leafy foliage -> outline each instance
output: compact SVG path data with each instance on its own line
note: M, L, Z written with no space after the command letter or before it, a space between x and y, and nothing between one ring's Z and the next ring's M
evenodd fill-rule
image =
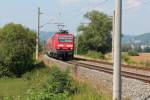
M31 94L30 99L33 100L69 100L69 98L68 97L76 93L77 93L78 89L76 84L75 83L75 82L69 74L69 72L68 71L64 71L64 72L57 68L57 67L53 67L50 69L50 73L48 81L47 81L43 87L43 89L39 92L34 92L34 90Z
M145 47L147 48L144 48L143 52L150 53L150 47Z
M123 44L121 48L122 50L120 51L125 52L127 52L131 50L132 50L131 45L129 44Z
M6 25L0 30L0 64L1 71L0 69L0 77L4 76L2 75L10 76L14 75L16 76L20 76L25 72L30 69L33 63L33 55L35 48L35 32L32 31L27 28L26 28L19 24L15 24L11 23Z
M129 56L139 56L138 52L136 51L130 50L128 53Z
M96 59L104 59L106 57L100 52L92 51L88 51L88 54L87 52L86 56Z
M87 51L92 50L90 51L95 51L103 53L107 53L107 52L111 51L111 37L112 23L112 19L110 17L103 13L96 11L91 11L93 12L89 12L83 16L91 22L87 25L81 25L78 27L78 31L82 33L80 34L79 39L79 43L78 47L80 47L79 50L80 53L87 53Z
M136 62L131 59L130 58L130 57L128 53L123 53L122 56L122 61L127 64L132 65L138 64Z
M75 87L73 87L73 81L72 77L68 74L68 71L62 72L64 71L62 71L56 67L52 67L50 72L50 76L48 81L46 85L45 84L45 88L48 89L46 90L52 93L57 93L55 94L60 93L69 92L67 93L72 94L77 91Z
M146 67L150 67L150 62L148 61L146 61L142 62L144 61L140 62L140 64L145 66Z
M124 53L123 55L122 53L122 61L127 62L131 61L130 60L129 55Z
M28 100L110 100L110 97L108 97L101 93L102 94L97 94L97 92L93 89L89 88L86 84L80 83L80 84L73 80L71 76L69 75L69 71L62 71L56 67L52 67L50 70L50 73L49 78L47 82L44 86L42 90L38 92L36 91L32 91L30 97L29 96Z
M49 67L44 67L43 62L39 63L35 69L30 72L24 74L21 78L17 79L18 78L12 78L8 79L4 78L1 80L0 81L0 87L1 91L0 92L0 96L2 100L111 100L111 95L107 95L100 92L95 91L95 89L86 84L80 83L81 82L77 82L70 76L69 71L62 71L59 69L55 67L47 68ZM8 89L7 89L3 86L7 86ZM55 79L58 77L60 77L59 79Z

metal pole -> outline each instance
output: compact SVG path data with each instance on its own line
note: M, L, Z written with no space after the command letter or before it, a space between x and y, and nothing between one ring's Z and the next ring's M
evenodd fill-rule
M39 38L40 26L40 7L38 7L38 27L36 39L36 60L38 60L39 50Z
M44 39L43 44L43 54L44 54L46 50L45 45L46 45L46 41Z
M76 42L76 55L78 55L78 33L77 31Z
M121 48L120 50L121 46L121 41L122 25L122 0L116 0L115 6L116 4L115 11L115 27L114 42L114 66L113 81L113 100L121 100L121 93L122 95L121 91L122 93L121 84L122 84L121 79Z
M112 23L112 63L114 59L114 39L115 27L115 11L113 12Z

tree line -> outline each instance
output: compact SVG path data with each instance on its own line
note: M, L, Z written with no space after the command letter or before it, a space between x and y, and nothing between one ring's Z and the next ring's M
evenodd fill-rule
M34 60L33 55L35 51L35 46L36 40L35 42L36 34L36 33L28 28L24 27L23 25L19 24L10 23L1 28L0 29L0 77L5 76L15 76L19 77L24 73L27 71L31 70L34 66ZM88 25L81 24L78 28L78 32L82 33L80 34L79 35L79 43L78 45L80 54L85 54L89 51L93 51L102 53L103 54L104 54L111 51L112 45L111 41L112 41L111 35L112 25L112 18L106 14L102 13L104 12L94 11L90 11L92 12L87 12L84 16L90 23L86 24Z
M15 76L19 77L24 73L27 71L28 71L33 68L33 65L34 61L33 56L35 49L35 41L36 33L32 31L28 28L25 27L20 24L17 24L11 23L6 25L0 29L0 77L7 76Z
M112 39L111 35L112 27L112 19L111 17L107 15L102 12L96 11L90 11L92 12L88 12L84 15L84 19L85 17L89 22L89 23L85 25L86 24L81 24L78 28L78 32L80 33L79 36L79 44L78 42L79 52L81 54L85 54L89 51L93 51L100 52L103 54L110 52L112 47L112 42L111 44Z

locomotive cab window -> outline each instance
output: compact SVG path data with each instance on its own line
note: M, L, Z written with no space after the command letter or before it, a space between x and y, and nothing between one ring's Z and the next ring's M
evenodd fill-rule
M58 37L59 42L72 42L73 41L72 37Z

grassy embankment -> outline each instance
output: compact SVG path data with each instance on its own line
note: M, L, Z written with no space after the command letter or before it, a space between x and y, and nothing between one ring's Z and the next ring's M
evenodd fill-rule
M44 67L45 65L41 63L40 64L36 66L39 66L30 72L25 73L21 78L1 78L0 81L0 97L13 97L26 96L30 90L30 89L35 88L40 89L42 85L48 78L47 76L49 71L48 72L48 68Z
M0 79L0 99L5 100L45 100L47 97L48 99L47 100L111 100L111 96L108 96L108 95L101 92L99 93L97 92L92 88L84 83L80 83L76 81L72 78L68 72L63 72L59 70L56 68L51 69L46 67L40 67L38 68L37 68L32 71L25 74L20 78L4 78ZM41 65L45 66L42 64L41 64Z
M132 56L127 53L124 53L123 51L122 56L122 62L123 64L134 65L136 66L145 68L146 67L150 67L150 54L144 54L140 53L140 54L136 56ZM80 55L84 57L84 55L87 59L87 56L90 60L90 58L98 60L103 60L108 62L112 62L112 54L110 53L108 53L104 55L101 53L93 51L90 51L86 54L82 55Z

